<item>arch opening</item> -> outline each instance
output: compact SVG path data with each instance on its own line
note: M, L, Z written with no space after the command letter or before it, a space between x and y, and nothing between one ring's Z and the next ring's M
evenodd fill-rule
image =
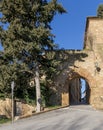
M87 105L85 104L89 104L90 96L90 88L88 82L83 78L74 78L76 79L72 79L69 84L69 104L72 105L79 105L82 104L80 105L84 104Z

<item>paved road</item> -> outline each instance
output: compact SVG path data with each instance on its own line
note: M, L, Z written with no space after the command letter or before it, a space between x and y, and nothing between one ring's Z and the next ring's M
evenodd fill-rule
M72 106L68 108L65 108L53 111L38 115L25 119L23 119L16 121L13 125L11 124L0 125L0 130L103 130L103 112L99 111L97 111L93 110L90 106L75 106L77 107Z

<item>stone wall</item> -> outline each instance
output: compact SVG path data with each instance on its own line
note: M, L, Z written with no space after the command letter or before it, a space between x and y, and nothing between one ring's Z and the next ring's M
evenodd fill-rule
M84 40L85 44L85 48L88 49L86 48L90 49L88 50L93 49L94 51L98 48L96 47L102 44L103 47L103 27L102 29L103 23L103 19L96 17L88 17L87 20L86 28L85 37L85 42Z
M7 98L4 100L0 100L0 115L5 116L8 118L12 117L11 116L11 100Z
M22 116L20 117L28 116L33 115L31 114L35 111L35 107L27 104L19 101L19 102L19 106L16 104L14 103L15 104L14 107L14 115L17 116ZM11 113L12 109L11 104L11 99L7 98L4 100L0 100L0 116L6 116L7 118L11 118ZM15 114L15 108L18 109L22 109L20 110L21 112L17 114L16 112ZM18 101L16 102L17 103Z
M59 53L57 52L55 52L56 54L58 53L58 57L57 59L61 60L61 61L58 68L60 72L55 80L55 87L57 91L56 96L57 94L57 103L64 105L69 105L69 94L68 89L69 83L72 79L79 78L83 78L88 82L90 90L90 96L89 103L95 108L99 109L103 109L103 59L102 61L103 56L102 52L103 48L103 27L102 29L103 23L103 19L96 18L94 17L89 17L91 18L87 18L86 29L84 43L84 48L82 51L64 50L59 51ZM60 56L59 54L60 53Z
M59 62L59 66L57 67L58 75L54 76L55 78L54 84L52 88L53 88L54 94L51 96L50 101L52 104L56 105L60 105L64 106L66 105L70 105L70 94L69 87L70 81L77 78L81 78L85 79L88 84L90 92L89 98L88 101L92 107L96 108L97 109L103 109L103 19L98 18L94 17L91 17L87 18L86 28L84 42L84 49L80 51L81 50L60 50L47 52L49 57L54 58L55 56L55 60ZM4 100L0 100L0 115L5 115L8 117L12 116L11 115L11 101L8 99ZM31 115L33 111L35 111L34 107L30 106L26 104L22 104L22 116L26 116Z

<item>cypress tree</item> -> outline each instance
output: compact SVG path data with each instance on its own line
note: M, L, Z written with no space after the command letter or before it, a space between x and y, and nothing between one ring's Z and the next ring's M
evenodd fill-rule
M45 50L53 50L53 49L57 45L55 45L53 40L54 36L51 32L51 23L56 13L60 13L61 14L66 12L62 5L57 2L57 0L50 0L52 1L44 0L2 0L1 4L0 5L0 12L2 12L2 16L0 19L1 24L2 22L0 29L0 36L1 44L3 47L3 51L1 51L0 56L0 61L1 69L0 67L1 74L0 78L2 82L1 83L1 87L5 85L8 89L9 87L8 92L10 89L10 83L13 79L16 83L16 84L20 84L20 80L17 80L19 79L21 74L24 75L29 75L28 78L32 78L35 82L36 84L37 110L38 113L40 111L41 103L40 80L39 76L41 71L43 67L47 65L48 59L43 56L45 52ZM5 30L5 24L9 26Z
M101 4L98 6L97 13L97 17L103 18L103 4Z

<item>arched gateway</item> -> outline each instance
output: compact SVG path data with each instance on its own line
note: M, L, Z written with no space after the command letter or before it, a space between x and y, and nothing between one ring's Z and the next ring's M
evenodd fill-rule
M62 104L63 106L68 104L69 105L87 104L91 104L91 94L92 86L95 86L92 84L96 84L92 81L94 81L92 76L89 74L88 70L81 68L78 69L74 67L75 68L70 71L72 72L69 72L67 79L66 78L65 83L63 87L64 90L62 92Z
M69 105L78 105L85 104L83 105L90 104L90 88L88 82L84 79L80 77L76 78L75 78L71 80L68 87L70 88L68 89L69 95Z
M69 105L73 104L72 103L76 104L78 103L82 103L84 99L82 99L83 97L81 90L81 84L83 79L85 80L85 84L86 88L84 94L86 94L86 102L84 103L88 103L91 104L94 108L103 109L103 19L102 19L95 17L88 17L87 19L85 33L84 45L84 49L82 51L78 50L61 50L53 52L52 51L52 56L54 55L60 63L58 69L59 74L55 78L55 84L53 87L55 91L55 94L52 96L51 101L55 104L62 104L62 106Z

